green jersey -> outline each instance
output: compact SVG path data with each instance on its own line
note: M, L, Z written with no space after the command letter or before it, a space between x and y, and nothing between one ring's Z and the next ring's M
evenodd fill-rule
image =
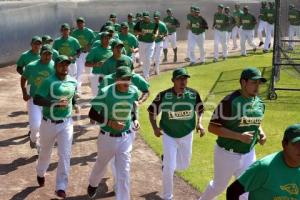
M267 22L270 24L274 24L275 20L275 11L276 13L275 8L271 8L273 9L268 9L267 12Z
M116 32L119 32L121 28L120 24L116 23L114 24L113 25L113 26Z
M177 95L172 88L166 90L159 93L156 97L152 103L148 108L148 112L157 115L161 113L160 128L169 136L175 138L181 138L191 133L195 129L196 121L196 116L195 112L201 115L204 109L200 96L198 92L190 88L185 88L183 95Z
M59 52L55 49L52 49L53 53L52 55L52 59L54 62L59 55Z
M68 75L66 77L64 80L61 80L54 74L43 81L41 85L38 89L36 93L36 95L38 95L54 103L60 101L62 99L67 99L69 103L67 107L57 107L53 106L49 107L43 107L43 116L48 119L55 120L60 120L71 116L73 107L72 102L76 89L77 85L77 81L73 78Z
M268 16L267 15L268 8L264 7L263 6L260 10L260 20L265 21L267 21Z
M139 34L138 40L141 42L150 43L154 42L154 36L158 28L158 24L157 24L153 22L145 23L144 21L140 21L142 22L137 23L134 29L139 31L143 33L140 36Z
M168 16L164 18L163 21L166 25L168 30L168 33L171 34L175 32L176 32L176 28L179 28L180 27L180 23L179 22L175 17L171 16Z
M138 88L138 90L144 93L150 92L149 91L150 84L149 86L149 84L141 75L134 73L131 79L131 84L132 84ZM115 75L117 75L114 72L113 74L107 75L106 75L100 83L99 86L99 90L114 83L115 83L116 79Z
M249 14L243 14L241 17L241 21L242 29L245 30L254 30L256 24L256 20L255 16L251 15L253 14L247 13Z
M201 16L196 17L194 16L190 16L190 18L189 22L191 29L190 27L191 32L197 35L201 34L202 33L206 31L204 30L208 29L208 26L206 20Z
M290 25L299 26L300 24L300 11L296 9L290 9L288 15L288 20L290 23Z
M228 17L229 21L227 27L227 32L231 32L235 25L236 25L235 20L235 18L233 16L229 14Z
M249 98L245 98L241 95L240 91L236 91L231 94L225 97L218 106L215 110L210 123L223 127L241 134L248 131L253 131L253 140L250 144L242 143L241 141L225 138L219 136L217 140L218 146L227 150L237 153L245 154L251 151L254 147L258 140L259 134L260 133L259 128L264 115L265 110L265 106L262 100L258 97Z
M65 55L69 57L73 57L76 56L78 51L80 51L81 47L77 39L71 36L67 37L69 38L65 38L61 37L56 39L53 44L53 48L57 50L58 51L60 55ZM73 63L75 62L74 60Z
M292 168L287 166L284 160L283 152L279 152L267 156L260 160L256 162L245 172L238 179L238 180L242 186L243 184L245 192L249 192L249 200L260 200L264 199L269 200L295 200L300 199L300 167Z
M110 46L107 47L109 48L105 48L100 44L91 49L86 58L86 62L94 63L99 62L104 62L110 57L113 55L112 51ZM94 68L93 66L92 73L95 74L102 74L102 66L95 66Z
M21 54L21 55L16 64L18 68L19 67L23 68L31 62L36 60L40 59L40 54L38 53L33 53L32 50L29 50L25 52Z
M164 22L160 21L159 20L158 27L158 36L155 40L156 43L163 41L164 37L168 35L168 30Z
M240 27L241 21L241 19L240 19L243 14L243 11L241 10L236 10L233 12L233 16L235 21L235 26L236 26Z
M81 31L80 29L76 29L71 33L71 37L72 36L78 40L80 45L84 51L86 51L87 47L91 46L94 39L95 38L94 33L91 29L84 27Z
M129 33L126 35L125 35L121 33L119 35L119 39L123 42L125 50L126 50L127 56L131 57L132 55L132 50L130 49L134 48L132 49L138 48L138 40L133 34Z
M41 63L41 59L34 61L27 65L22 75L24 77L27 79L27 84L30 85L30 96L33 97L34 97L37 90L40 86L44 79L48 78L49 76L54 74L54 62L52 59L49 63L45 64Z
M217 13L214 15L214 19L213 23L215 28L216 29L220 31L226 31L228 26L229 20L228 16L223 13Z
M112 56L105 61L101 67L102 73L100 74L107 75L108 75L116 72L117 67L124 66L131 67L129 68L133 69L133 62L131 58L130 57L123 54L122 54L120 58L117 60Z
M133 109L134 102L138 100L139 96L138 95L138 89L134 86L130 84L127 92L119 92L116 88L116 83L108 86L101 89L98 94L91 102L92 107L98 112L104 114L106 120L123 121L125 124L124 128L121 131L115 130L110 127L105 123L100 125L102 131L109 132L113 134L119 134L128 130L129 130L132 119L131 112Z
M134 27L136 23L134 22L127 22L128 24L128 29L129 33L134 34Z

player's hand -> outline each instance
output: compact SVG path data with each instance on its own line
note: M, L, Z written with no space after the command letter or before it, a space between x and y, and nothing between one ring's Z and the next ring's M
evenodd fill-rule
M125 123L121 121L119 121L109 120L107 124L108 126L115 130L120 131L124 129L125 125Z
M198 133L200 133L200 137L203 137L205 134L205 130L202 124L198 124L196 127L197 134Z
M23 92L23 100L26 101L27 101L31 98L27 93L26 91L24 94Z
M138 131L140 129L140 125L138 120L134 120L133 123L133 129L134 131Z
M259 136L259 141L258 141L260 145L264 145L266 142L267 138L265 134L263 133L262 132Z
M241 142L248 144L250 144L253 140L254 131L250 131L246 132L242 132L244 133L240 134L239 139Z
M160 128L156 128L155 130L154 128L154 133L156 137L160 137L162 134L163 136L162 131Z
M60 99L56 104L56 107L60 107L63 108L68 106L69 102L67 99L63 98L64 99Z

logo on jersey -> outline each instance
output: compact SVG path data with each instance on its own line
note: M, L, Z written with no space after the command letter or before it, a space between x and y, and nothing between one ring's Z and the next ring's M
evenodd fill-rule
M184 120L188 119L192 117L193 111L191 110L185 110L181 111L175 111L177 112L168 111L168 113L169 119L178 120Z
M299 193L299 189L297 184L287 184L283 186L280 186L280 189L287 192L291 195L298 195Z
M250 22L250 20L242 20L242 23L245 24L249 24Z
M149 33L148 34L154 33L153 32L153 30L151 29L144 29L141 31L145 34Z
M245 116L241 118L240 121L239 126L242 127L250 126L254 125L255 126L259 126L261 124L262 118L260 117L245 117Z

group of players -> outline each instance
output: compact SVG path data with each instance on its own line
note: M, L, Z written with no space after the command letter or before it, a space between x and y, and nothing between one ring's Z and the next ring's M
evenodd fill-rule
M30 147L38 149L37 180L40 187L45 185L45 175L49 165L53 146L56 141L59 158L55 193L65 199L69 173L73 132L72 109L79 113L77 98L81 93L82 76L85 68L90 68L90 79L93 98L89 115L91 122L101 124L97 144L98 156L89 178L88 197L95 198L98 186L110 162L115 182L114 190L117 200L130 200L130 158L136 131L140 128L137 111L139 106L149 98L149 77L152 60L158 75L161 53L165 53L163 62L167 61L168 43L172 44L174 54L173 61L177 61L176 29L181 25L172 14L172 10L168 9L166 18L161 22L159 12L154 12L152 21L149 12L138 13L133 21L133 14L128 14L128 22L118 24L116 15L111 13L109 21L101 28L100 33L96 33L85 26L85 19L81 17L77 18L77 28L73 30L67 23L61 26L61 37L54 40L49 35L32 37L31 49L23 53L17 63L17 70L21 75L21 84L23 99L27 102L30 128ZM241 88L224 98L217 107L209 124L208 131L218 136L214 157L214 178L209 184L200 199L209 200L216 198L227 186L233 175L238 179L228 188L227 199L249 198L245 192L250 192L249 199L283 199L290 198L299 199L300 176L299 171L300 162L299 153L300 125L293 125L285 131L283 142L283 151L270 156L252 165L256 159L254 147L257 142L263 145L266 141L266 136L260 125L265 111L265 105L258 96L260 84L266 81L257 68L246 68L241 74L240 82ZM196 90L187 87L190 76L185 68L178 68L173 71L172 79L173 87L159 93L148 108L149 117L155 136L163 138L163 198L167 200L173 199L173 178L175 170L185 170L189 165L192 154L192 145L194 128L202 136L206 133L202 123L204 107L199 94ZM253 42L255 22L255 17L249 13L246 5L242 12L237 4L232 18L228 8L220 4L214 18L215 53L214 61L218 59L218 44L222 44L224 60L227 56L227 44L230 31L234 42L239 33L241 38L241 54L246 55L245 44L246 40L256 48ZM208 28L206 21L200 14L200 8L193 5L187 17L188 23L188 58L193 66L196 62L194 51L196 43L200 49L200 62L205 63L205 53L204 48L205 32ZM263 1L260 22L266 20L266 24L261 26L266 29L265 51L269 50L270 38L274 21L274 4L269 2L269 9ZM143 76L134 73L134 64L137 60L143 67ZM299 25L290 21L293 33L297 33ZM290 6L291 16L299 17L299 12ZM272 176L281 172L289 174L289 176ZM156 120L161 113L159 126ZM238 48L235 42L233 48Z

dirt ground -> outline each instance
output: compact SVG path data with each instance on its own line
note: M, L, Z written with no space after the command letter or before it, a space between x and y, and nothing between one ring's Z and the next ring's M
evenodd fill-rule
M0 103L1 107L0 112L0 176L1 182L0 187L1 199L5 200L9 199L13 200L34 199L55 199L54 191L55 189L55 176L58 158L55 147L52 156L52 161L46 176L46 184L44 188L39 188L36 180L35 168L37 159L37 155L35 149L30 149L27 135L28 129L28 118L26 110L26 104L22 99L21 91L19 81L20 77L15 71L15 65L2 68L0 68ZM88 177L96 158L96 141L98 133L98 126L90 126L87 114L89 109L90 89L85 82L83 89L83 94L80 103L87 103L83 106L80 114L74 116L74 139L72 150L71 168L69 179L69 187L67 191L68 199L75 200L88 199L86 195L86 188L88 184ZM134 144L134 148L132 153L131 176L132 189L131 190L133 200L141 199L152 200L157 200L161 199L162 183L161 162L159 158L145 143L142 139L138 136ZM201 194L179 178L175 176L174 191L175 199L180 200L188 200L197 199ZM110 170L100 184L101 190L95 199L114 199L114 194L112 191L112 178ZM167 63L162 65L162 71L188 64L183 62L186 54L186 49L185 42L179 42L178 63L174 64ZM212 55L213 41L207 41L206 47L208 57ZM171 51L169 60L171 60L173 54Z

